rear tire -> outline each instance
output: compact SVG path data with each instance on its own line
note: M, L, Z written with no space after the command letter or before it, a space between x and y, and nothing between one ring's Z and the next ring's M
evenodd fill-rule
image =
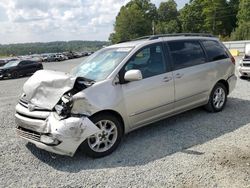
M80 149L88 156L94 158L98 158L106 156L112 153L118 146L121 141L123 134L122 123L117 117L113 115L108 113L103 113L105 114L99 114L90 118L91 121L98 127L102 130L101 133L96 134L91 136L88 138L81 144Z
M207 111L215 113L218 112L222 111L225 105L226 105L227 99L227 90L224 84L220 83L217 83L214 87L210 95L208 103L204 106Z

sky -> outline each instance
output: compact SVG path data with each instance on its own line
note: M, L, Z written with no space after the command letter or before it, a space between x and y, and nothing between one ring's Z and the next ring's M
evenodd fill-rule
M115 21L115 18L122 6L126 4L129 0L0 0L0 44L35 42L62 41L77 40L98 40L107 41L110 33L113 31L113 25ZM176 0L179 9L183 7L189 0ZM152 0L150 1L158 6L164 0Z

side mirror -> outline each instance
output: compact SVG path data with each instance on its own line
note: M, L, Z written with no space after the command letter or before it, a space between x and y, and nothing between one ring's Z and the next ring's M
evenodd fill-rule
M142 79L142 74L140 70L130 70L126 72L124 78L125 81L138 81Z

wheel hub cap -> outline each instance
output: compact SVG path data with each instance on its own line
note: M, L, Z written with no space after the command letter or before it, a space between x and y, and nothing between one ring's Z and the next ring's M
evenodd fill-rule
M218 108L217 109L221 108L224 104L226 95L224 89L222 88L217 88L214 93L213 98L213 103L214 107Z
M96 152L104 152L108 150L113 146L117 139L118 134L117 129L115 125L112 121L108 120L101 120L96 123L96 126L101 129L101 132L98 133L93 135L88 138L88 144L91 149Z

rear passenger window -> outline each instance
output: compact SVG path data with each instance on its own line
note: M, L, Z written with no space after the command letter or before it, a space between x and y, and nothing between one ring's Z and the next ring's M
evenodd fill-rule
M168 44L170 51L174 64L174 68L175 70L184 68L201 64L206 62L206 58L203 50L199 42L197 41L169 41Z
M209 61L214 61L228 58L229 57L225 50L217 41L212 41L212 40L210 41L202 41L203 44L205 48L206 52L208 56Z

